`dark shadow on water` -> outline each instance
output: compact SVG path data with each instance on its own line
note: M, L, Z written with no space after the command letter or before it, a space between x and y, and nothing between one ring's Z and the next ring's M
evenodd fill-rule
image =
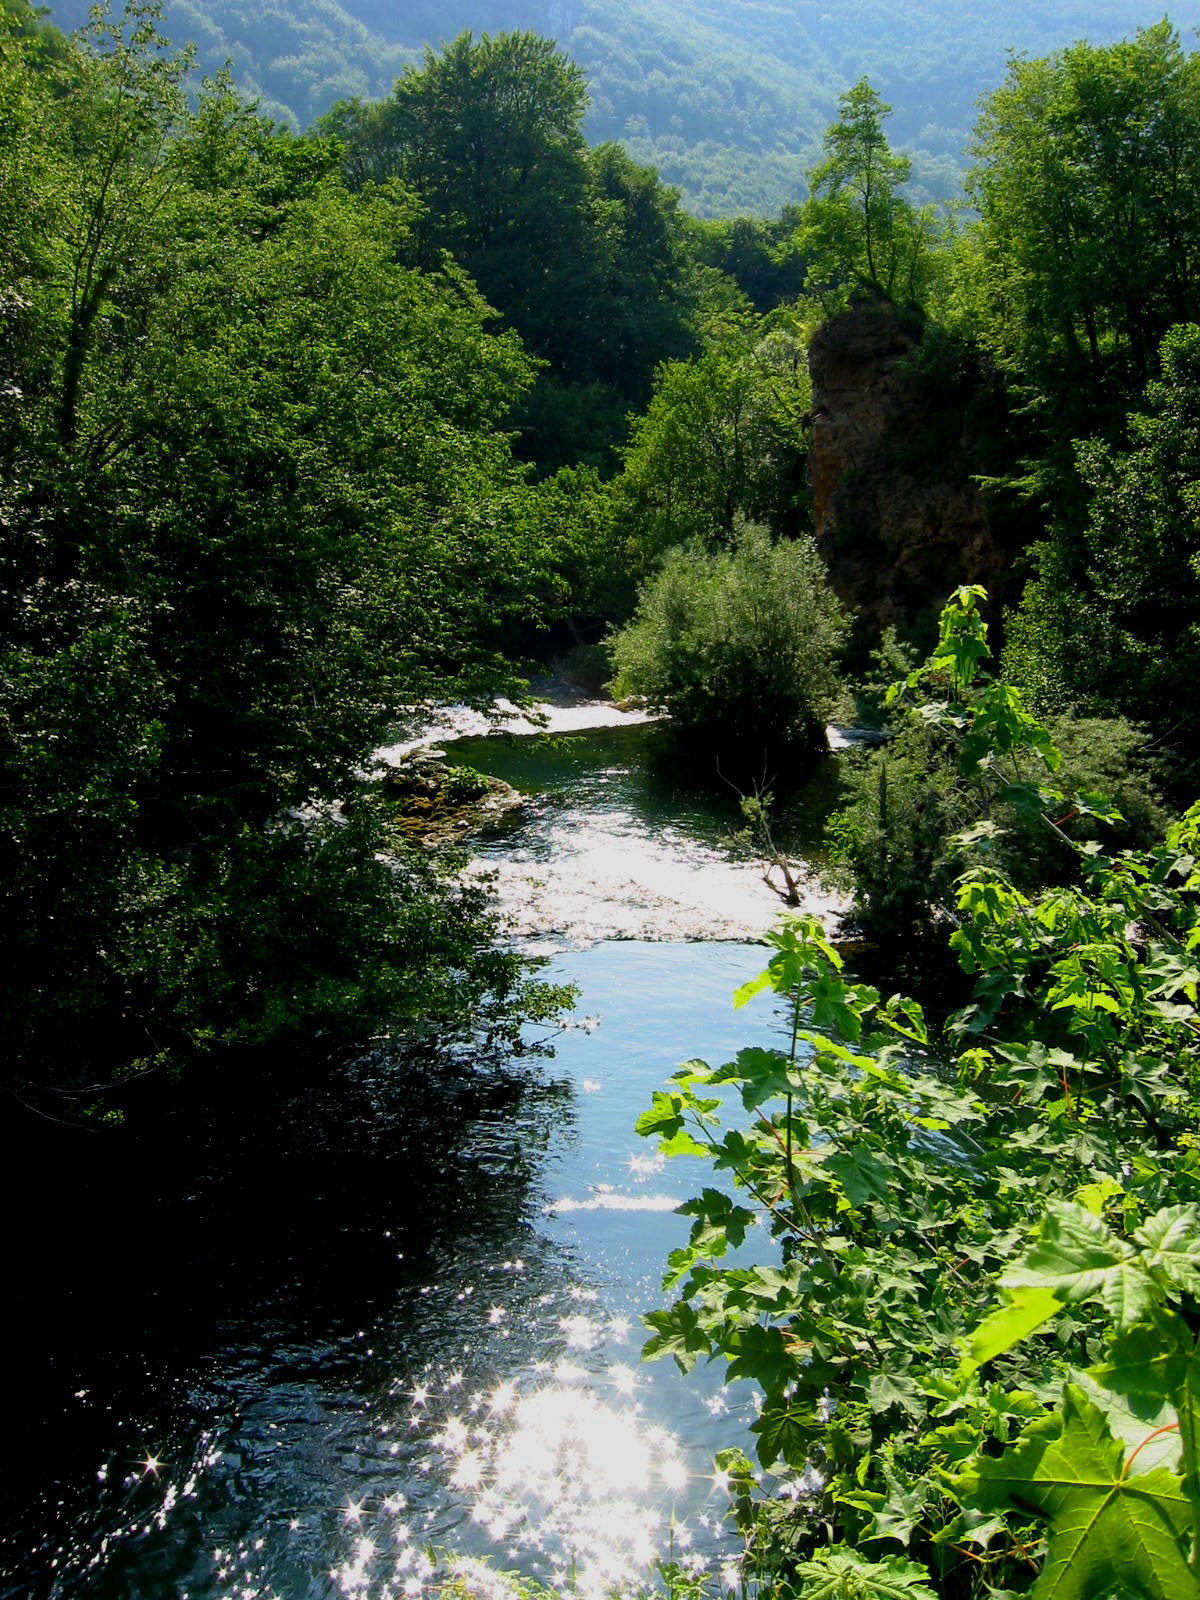
M0 1492L0 1596L165 1593L188 1581L188 1552L154 1528L155 1454L169 1455L175 1480L202 1469L205 1449L233 1411L261 1402L290 1426L315 1390L367 1410L407 1362L404 1319L388 1316L388 1307L419 1294L448 1264L538 1252L540 1158L554 1130L573 1116L573 1090L537 1062L449 1057L433 1051L380 1053L347 1063L237 1058L192 1083L166 1084L128 1126L100 1131L57 1125L15 1109L3 1132L4 1278L13 1341ZM139 1548L89 1574L87 1564L104 1539L143 1517ZM210 1582L212 1552L193 1553Z

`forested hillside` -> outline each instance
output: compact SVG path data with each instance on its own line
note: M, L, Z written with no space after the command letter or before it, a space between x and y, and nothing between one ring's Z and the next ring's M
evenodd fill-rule
M1008 49L1039 55L1085 37L1096 43L1117 39L1162 17L1155 0L1074 0L1049 8L1024 0L965 8L949 0L902 5L890 0L782 0L697 0L686 7L655 0L450 0L443 5L372 0L169 0L166 29L176 42L195 41L202 71L213 72L229 57L236 80L269 114L299 130L340 99L384 95L404 63L468 28L477 33L521 28L555 39L583 69L591 102L583 130L590 143L619 140L637 161L656 165L665 181L680 187L685 207L697 215L769 214L804 195L804 171L814 160L840 94L865 73L895 110L894 142L913 153L915 193L946 197L956 191L977 98L1000 79ZM56 0L50 11L61 27L74 28L86 19L86 0Z

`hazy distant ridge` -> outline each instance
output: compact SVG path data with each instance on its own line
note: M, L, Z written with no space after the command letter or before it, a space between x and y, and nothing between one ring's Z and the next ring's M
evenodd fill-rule
M1031 0L966 8L954 0L641 0L309 0L167 0L168 31L177 40L194 39L206 72L232 57L238 79L276 117L302 127L340 98L384 95L407 60L469 26L477 33L525 27L554 38L585 68L593 103L585 128L594 143L613 138L682 189L686 207L701 214L772 213L803 194L803 179L843 90L865 73L894 107L891 141L913 153L916 189L943 196L954 190L978 97L1001 81L1008 48L1041 55L1083 37L1098 43L1118 39L1163 16L1157 0L1061 0L1052 10ZM64 0L51 13L63 27L76 27L86 18L86 0ZM1173 19L1186 34L1200 21L1194 5Z

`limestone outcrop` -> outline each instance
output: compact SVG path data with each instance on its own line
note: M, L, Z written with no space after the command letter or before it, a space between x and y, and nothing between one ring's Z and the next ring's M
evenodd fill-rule
M989 524L984 499L972 476L981 470L968 418L969 389L935 380L914 357L921 338L919 327L890 309L855 309L826 321L813 336L809 353L812 382L812 437L810 466L816 536L836 593L856 611L855 638L868 648L889 623L926 645L946 597L958 584L979 582L988 587L994 616L1005 599L1009 554Z

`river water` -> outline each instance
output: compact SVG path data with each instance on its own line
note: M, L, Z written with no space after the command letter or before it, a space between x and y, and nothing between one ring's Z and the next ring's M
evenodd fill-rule
M664 1162L633 1130L637 1115L681 1059L717 1059L782 1032L768 1000L735 1014L731 992L764 964L757 938L782 909L753 859L720 841L739 822L735 795L689 787L653 761L656 731L638 720L564 706L544 733L467 738L445 745L448 757L503 777L527 796L523 810L477 848L472 871L492 876L514 940L548 960L547 976L578 986L576 1011L516 1061L364 1058L332 1086L286 1078L198 1139L193 1107L187 1140L129 1164L108 1200L126 1209L128 1234L93 1231L85 1200L64 1220L64 1266L23 1308L24 1380L13 1398L0 1537L0 1596L416 1596L434 1586L432 1564L450 1549L590 1597L647 1575L656 1554L735 1574L714 1450L748 1442L753 1397L704 1366L684 1380L670 1364L640 1365L641 1313L663 1303L661 1269L688 1226L673 1209L712 1176L699 1162ZM831 761L779 819L779 834L811 856L837 783ZM809 883L813 908L836 909Z

